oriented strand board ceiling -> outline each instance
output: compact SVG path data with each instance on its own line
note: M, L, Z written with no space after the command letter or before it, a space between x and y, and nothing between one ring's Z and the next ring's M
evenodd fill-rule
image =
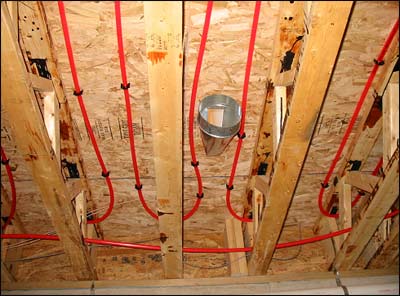
M122 93L115 24L113 2L66 1L65 5L78 74L90 120L114 186L116 200L113 212L101 225L105 238L112 240L135 241L158 239L158 223L144 211L138 199L130 157L125 106ZM398 12L398 2L361 1L355 3L325 101L280 241L296 240L299 236L297 225L301 222L303 238L313 236L311 229L318 216L317 194L371 69L372 63L384 41ZM222 93L241 101L243 83L254 5L253 1L214 2L210 29L201 73L197 100L211 94ZM142 2L121 2L122 23L128 79L131 84L130 91L138 161L145 199L155 212L156 206L154 168L145 40L145 32ZM272 60L273 44L279 19L279 1L266 1L262 3L249 88L246 122L246 137L239 161L232 193L233 206L237 213L243 212L243 201L264 102L267 80ZM195 143L203 180L205 196L197 213L184 223L184 245L188 247L224 247L225 218L230 217L225 204L225 184L229 176L237 139L233 140L222 156L207 157L202 146L199 129L195 124ZM96 208L105 210L108 205L109 194L94 153L73 90L72 80L56 2L43 2L58 69L72 113L73 125ZM184 182L184 213L191 209L196 199L197 183L190 161L187 126L191 90L207 2L184 2L184 121L183 140ZM28 233L45 233L53 229L32 177L16 147L6 114L2 111L2 146L6 149L14 167L18 200L18 212ZM157 253L138 251L126 251L125 255L103 249L98 251L97 264L100 278L109 279L132 278L132 273L136 272L136 278L162 278L162 269ZM303 247L301 255L292 261L272 261L270 272L327 270L325 259L320 244ZM204 267L225 264L226 255L211 255L188 254L184 277L206 277L227 275L227 268L213 269L200 269L189 265ZM26 279L54 278L73 279L67 261L50 258L42 261L51 262L52 270L38 270L35 261L22 264L26 268L18 270L20 277ZM45 249L61 250L55 243L41 242L23 253L28 256ZM364 170L371 172L381 152L379 143ZM277 250L276 257L291 257L297 250ZM20 11L29 14L29 2L20 3ZM8 189L5 172L2 167L2 184Z

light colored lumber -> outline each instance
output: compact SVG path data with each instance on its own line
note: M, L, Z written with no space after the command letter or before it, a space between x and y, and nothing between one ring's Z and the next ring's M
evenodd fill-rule
M379 179L379 177L370 174L364 173L357 171L349 171L346 175L346 183L359 189L366 192L371 193L376 185Z
M278 150L279 144L283 130L283 123L285 119L286 111L286 87L282 86L275 86L274 91L275 96L274 101L272 105L273 109L273 127L272 131L273 135L273 157L275 158Z
M35 74L31 73L29 73L29 76L31 80L33 89L42 92L53 92L54 90L52 80L47 79Z
M291 48L297 37L303 35L304 29L303 1L295 1L291 3L284 1L279 1L279 22L277 26L274 40L271 67L269 73L267 73L266 98L262 106L262 112L259 118L257 133L257 138L254 151L252 157L249 175L253 176L258 174L270 176L273 163L273 140L272 135L273 117L271 104L274 99L274 86L277 85L277 75L279 75L281 68L281 61L286 51ZM292 69L296 69L297 73L298 60L301 44L300 42L292 49L295 54L295 58L292 65ZM247 195L253 189L252 178L249 178L243 198L247 202ZM267 166L265 174L258 172L261 165ZM245 204L244 208L249 210L252 205Z
M271 182L269 194L266 198L266 205L249 265L249 273L252 275L266 273L282 229L283 225L302 167L324 97L347 23L349 14L352 6L352 2L314 2L308 26L309 34L304 37L304 49L300 61L300 66L292 99L289 108L289 114L286 121L285 131L282 136L280 147ZM316 72L315 64L321 65Z
M375 232L385 216L399 195L399 190L398 186L399 178L398 167L399 153L397 149L390 162L385 170L385 177L380 180L372 194L373 198L366 211L363 217L353 228L336 257L334 263L334 267L338 270L349 270L358 258L372 236Z
M264 203L263 194L255 187L253 190L253 197L252 195L253 201L252 203L253 207L253 233L256 234L258 230L259 224L261 222L263 209L264 207Z
M347 179L343 177L340 181L338 194L339 202L339 218L338 225L340 230L348 228L352 226L352 206L351 185L350 185L346 183ZM339 236L342 241L346 238L348 234L343 234L345 235Z
M179 63L179 59L182 55L182 2L162 1L164 2L144 2L144 11L146 38L146 55L148 59L148 70L150 105L152 123L153 143L158 209L161 252L165 278L179 278L183 277L182 258L182 132L182 67Z
M383 96L382 102L383 106L383 167L385 167L391 156L397 147L399 138L399 71L394 72L387 87L386 91Z
M79 224L84 238L88 237L87 218L87 214L86 216L87 211L86 202L85 192L81 191L75 198L75 210L78 221Z
M61 173L61 169L52 150L49 138L35 98L31 84L17 40L17 35L12 24L6 5L3 1L1 7L1 33L2 44L8 44L1 48L2 69L1 74L1 88L2 106L9 116L16 142L21 154L25 157L28 167L32 170L32 175L40 190L43 202L49 214L52 223L63 245L77 279L95 279L96 275L91 264L86 247L83 243L82 235L69 199L69 195Z
M225 243L228 248L240 248L244 247L244 243L242 230L240 221L232 218L226 218L225 221ZM236 253L228 253L227 255L229 262L228 268L231 276L237 277L240 276L248 276L247 262L245 252L238 252Z
M55 97L55 91L46 93L43 100L44 106L43 111L43 115L45 124L51 144L57 159L58 163L60 163L60 126L59 109L59 105L58 101Z

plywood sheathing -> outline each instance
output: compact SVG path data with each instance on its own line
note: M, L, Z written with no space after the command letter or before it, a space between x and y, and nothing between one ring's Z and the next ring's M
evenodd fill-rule
M119 125L126 125L126 116L122 93L119 87L121 83L117 52L113 3L66 2L67 17L81 86L84 90L84 100L106 164L111 172L111 178L115 184L116 198L116 208L104 226L104 235L110 238L128 236L134 233L140 235L141 231L150 231L133 225L155 225L155 221L147 215L137 202L137 193L133 188L134 184L126 128L122 130L122 140ZM240 103L254 6L254 2L216 2L214 7L198 92L198 99L213 93L223 93L231 96ZM151 207L155 210L154 172L145 49L143 11L143 4L138 2L122 2L121 7L125 49L132 104L138 160L143 186L143 192ZM266 75L269 65L279 3L265 1L262 5L250 84L248 110L246 122L246 138L239 162L232 199L237 213L241 211L241 198L249 169L251 153L254 145L260 108L265 94ZM199 131L196 124L195 131L196 149L204 182L205 197L198 213L185 223L185 230L203 233L223 233L225 214L225 182L229 175L236 143L236 138L224 153L217 157L206 157L201 142ZM185 44L184 139L184 192L185 212L189 211L195 201L197 189L190 157L187 135L187 117L192 83L207 2L185 2ZM44 3L45 9L56 52L60 72L78 131L80 143L94 197L99 207L108 203L107 192L81 118L80 111L72 94L72 85L56 3ZM130 229L126 227L115 229L116 222L126 224L132 224ZM132 200L119 209L118 202ZM140 216L125 215L132 210Z
M326 97L305 164L303 168L302 174L287 217L287 223L293 223L293 219L306 223L313 223L317 218L319 214L317 201L320 185L323 181L343 136L373 65L373 59L376 58L398 15L398 2L370 2L356 1L354 6L348 27ZM380 137L371 153L370 157L362 171L372 172L380 157L382 152L381 144L382 138ZM358 119L349 138L348 144L357 128ZM374 93L372 87L367 95L370 96ZM336 169L341 166L338 162Z
M116 204L112 215L102 224L106 238L131 241L150 238L152 234L157 234L157 222L144 211L138 200L133 179L127 134L125 110L118 62L113 2L65 2L78 72L88 113L116 191ZM398 13L398 2L356 2L347 33L326 101L308 157L287 220L287 225L300 221L303 225L312 224L318 215L317 200L318 191L345 129L346 123L358 99L372 66L371 60L376 57ZM215 2L212 20L200 80L198 99L224 86L223 93L231 95L240 102L244 71L254 2ZM128 76L132 86L130 90L134 121L135 139L145 197L152 209L156 209L154 171L149 111L144 34L143 4L138 2L122 2L121 7ZM226 215L225 204L225 183L229 174L236 142L235 138L221 157L209 158L204 155L197 124L195 130L196 149L204 182L205 197L197 213L185 223L184 245L190 247L223 247L223 222ZM264 86L271 56L273 39L278 11L278 3L262 2L251 80L245 139L235 180L235 188L232 192L233 206L239 214L241 207L241 197L245 189L260 109L256 108L263 98L259 96ZM108 206L108 191L87 135L78 106L72 93L71 77L58 15L57 3L43 2L61 76L72 110L74 122L94 199L98 208ZM7 130L6 114L1 113L2 144L16 169L14 173L18 199L17 210L28 233L43 233L52 230L47 213L42 203L36 186L12 140L14 136ZM185 2L185 47L185 77L184 180L185 214L190 210L194 202L197 185L190 162L187 134L187 116L192 82L206 6L206 2ZM315 268L323 261L309 262L306 254L299 268L297 261L282 268L272 260L270 272L307 268ZM185 277L196 277L222 273L223 272L185 267ZM225 255L206 256L193 254L188 256L201 258L197 265L205 265L216 261L220 262ZM381 152L378 144L372 152L371 164L367 164L365 170L372 171ZM9 192L7 177L2 165L2 182ZM278 250L282 256L294 254L294 249ZM295 233L279 241L296 240L299 236ZM51 256L45 263L49 265L58 264ZM105 279L110 273L99 273L99 277ZM232 32L225 32L226 38L221 32L228 27ZM313 236L311 232L304 232L304 237ZM196 234L196 238L192 240L190 233ZM69 271L60 267L60 273ZM163 272L160 267L154 273Z

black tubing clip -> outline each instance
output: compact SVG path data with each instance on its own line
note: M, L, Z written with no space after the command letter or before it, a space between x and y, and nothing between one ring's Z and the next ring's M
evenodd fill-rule
M104 178L109 177L110 173L110 171L106 171L108 172L102 172L102 174L101 174Z
M124 86L122 82L121 84L121 89L125 89L123 90L128 89L130 88L130 83L128 83L125 85Z
M240 134L238 131L237 135L239 139L244 139L246 137L246 133Z
M204 197L204 193L203 191L200 195L199 193L196 194L197 198L203 198Z
M81 96L83 93L83 89L79 91L79 92L75 90L74 89L73 95L77 96Z
M191 160L191 164L194 168L195 167L199 166L199 161L194 162L192 161Z
M226 189L229 190L233 190L234 186L233 185L229 186L230 185L226 184Z
M135 185L135 189L137 190L141 190L143 186L143 184L137 185L136 183Z
M324 188L328 188L329 186L329 184L327 183L321 183L321 187Z
M2 158L1 163L4 165L8 165L10 160L11 159L7 159L3 160Z
M379 61L376 59L374 59L374 63L379 66L385 65L384 64L384 60Z

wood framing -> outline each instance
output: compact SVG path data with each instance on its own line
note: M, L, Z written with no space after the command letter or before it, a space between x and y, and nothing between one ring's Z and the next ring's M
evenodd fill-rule
M380 181L375 188L372 194L373 198L361 220L353 228L336 257L333 266L338 270L349 270L358 258L387 213L399 195L399 190L398 186L399 178L398 168L399 152L397 148L384 172L385 176Z
M206 295L210 294L214 295L219 294L225 295L246 294L254 295L261 294L289 294L302 292L308 295L318 292L327 292L324 294L344 294L343 288L338 285L334 273L330 272L311 272L309 273L295 273L265 276L233 278L229 277L182 279L158 280L125 280L103 281L82 281L78 282L68 281L5 283L2 292L12 294L25 291L31 295L35 292L55 295L57 293L62 295L76 293L83 295L92 293L99 294L124 294L133 295L160 294L179 295L188 293ZM395 294L398 290L398 269L393 268L382 270L368 270L345 272L341 272L340 277L342 284L348 287L361 286L375 287L381 284L383 289L386 293ZM359 289L358 293L354 289L354 294L362 294ZM349 292L353 294L351 288Z
M144 2L144 11L146 38L146 54L148 61L149 90L152 125L157 198L161 251L165 278L179 278L183 277L182 258L182 171L182 65L178 62L182 54L182 15L183 7L181 2L163 1L165 2Z
M300 59L300 66L292 99L288 107L289 111L284 132L281 141L277 161L274 166L274 173L272 177L269 194L266 198L266 205L249 265L249 271L250 275L267 273L268 268L286 216L308 148L335 62L347 23L353 2L314 2L307 24L309 34L304 37L303 53ZM321 65L316 72L314 64Z
M225 240L227 248L240 248L244 247L244 242L241 224L240 221L232 218L227 218L225 221ZM231 253L227 254L228 259L230 264L229 265L229 269L231 276L237 277L240 276L247 276L248 274L247 262L245 252L239 252L235 253Z
M17 34L14 29L6 4L1 2L2 43L9 46L2 46L1 53L2 62L1 81L1 88L2 106L9 116L17 145L32 171L33 178L37 183L42 195L42 199L66 252L77 279L82 280L96 278L86 247L83 243L82 235L69 199L69 195L61 173L61 169L56 159L42 118L32 89L31 84L18 43Z
M343 229L351 227L352 223L352 205L351 207L352 199L352 194L351 185L347 184L347 180L346 178L342 178L339 185L339 219L338 223L339 229ZM338 237L343 241L347 236L347 234L343 234L345 235Z
M17 5L17 14L23 16L19 18L19 43L25 59L25 63L31 79L33 89L40 92L43 97L50 104L45 104L44 109L44 115L46 126L54 126L54 132L49 134L54 136L54 142L52 138L52 145L58 158L59 164L62 159L76 165L79 173L79 178L72 179L68 172L63 171L63 175L67 181L67 186L69 190L77 193L83 190L87 193L87 203L88 211L92 211L95 207L86 175L76 137L74 133L70 108L64 92L57 68L55 56L52 47L53 43L48 30L43 5L40 1L34 1ZM50 79L39 76L36 68L34 73L28 56L33 59L45 59L47 69L51 77ZM97 233L102 237L102 232L100 224L96 224Z
M260 118L257 140L253 154L251 163L249 180L246 187L246 191L244 195L246 197L252 189L254 185L252 176L259 175L270 175L274 159L273 156L273 139L272 134L273 120L272 103L274 100L274 85L294 84L292 80L286 83L278 82L280 76L287 72L280 73L281 69L281 61L284 57L286 51L290 49L296 40L297 37L303 35L304 29L304 24L303 1L294 1L293 3L285 2L280 2L279 19L279 24L275 36L272 62L270 70L267 75L268 79L265 101L262 107L263 111ZM294 61L291 65L291 70L297 70L299 54L302 42L298 42L292 49L295 55ZM244 211L249 212L251 205L245 204Z
M386 54L385 60L387 61L382 67L378 73L372 85L375 91L375 96L367 96L364 102L364 107L365 113L363 113L358 127L350 143L348 143L346 153L344 156L345 161L341 163L335 176L339 179L347 173L351 166L351 162L357 161L361 162L358 170L361 170L365 163L380 134L382 130L382 113L379 109L380 100L393 71L398 59L399 43L398 35L396 35L391 44ZM333 184L329 184L331 185L327 191L324 198L324 207L326 208L331 202L332 196L337 190ZM315 226L315 232L318 233L318 230L322 216L317 220ZM332 180L335 178L332 175Z
M390 80L385 93L382 100L383 110L383 167L385 167L391 156L395 150L398 144L399 136L399 71L394 72Z

